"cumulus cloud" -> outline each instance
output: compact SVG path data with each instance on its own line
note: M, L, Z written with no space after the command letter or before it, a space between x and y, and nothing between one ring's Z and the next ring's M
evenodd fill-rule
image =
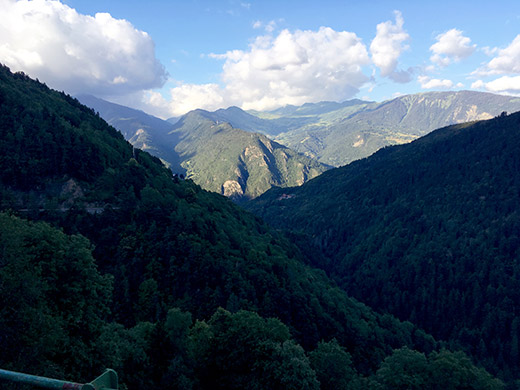
M516 93L520 92L520 76L504 76L489 82L485 83L485 88L489 91L502 93L507 92Z
M490 92L497 93L520 94L520 76L503 76L499 78L489 82L483 82L482 80L478 80L473 83L471 87L475 89L481 89L483 88Z
M433 79L427 76L419 76L417 80L418 80L421 85L422 90L423 89L449 89L453 87L454 87L454 85L453 81L446 79L440 80L442 79ZM458 87L462 86L460 83L456 85Z
M180 115L192 109L201 108L209 110L227 106L236 105L246 109L267 110L290 104L295 105L326 100L342 101L352 97L372 79L363 72L364 67L374 64L381 69L381 75L403 83L411 80L412 70L398 70L398 59L402 52L407 49L405 42L410 38L403 28L404 21L400 12L395 11L395 22L389 21L378 25L376 36L370 46L371 57L363 41L354 32L338 31L322 26L318 31L300 30L292 31L285 29L277 34L271 34L272 22L266 24L260 21L253 22L252 26L257 29L264 28L268 34L259 36L250 44L248 50L232 50L222 54L210 53L207 57L224 61L221 77L221 85L213 84L198 85L181 84L171 90L170 100L158 99L147 99L149 103L167 107L171 115Z
M380 68L382 77L388 77L397 82L404 83L410 81L411 77L411 71L397 70L398 60L402 52L409 48L405 43L410 37L407 32L403 29L404 20L400 11L394 11L395 15L395 23L388 21L377 25L377 31L376 36L371 43L370 50L373 63Z
M166 79L165 69L156 58L154 43L148 34L138 30L125 20L117 19L106 13L98 13L94 16L83 15L59 1L40 0L34 1L0 0L0 12L2 16L2 22L0 26L0 61L15 71L21 70L44 81L52 87L72 94L79 93L91 93L97 95L119 95L162 86Z
M362 71L362 67L370 62L365 45L354 33L344 31L340 32L322 26L318 31L295 31L283 30L277 36L265 35L256 38L247 51L235 50L220 55L212 54L211 57L224 61L222 77L223 87L219 88L215 85L198 89L191 85L183 85L172 90L172 99L180 101L181 92L186 100L199 105L205 101L204 108L217 104L219 93L223 105L239 105L245 109L267 110L289 104L295 105L323 100L343 100L354 96L369 79ZM208 94L199 100L189 96L190 92ZM175 107L176 113L181 111Z
M519 33L507 48L503 49L497 49L489 50L490 53L499 53L493 58L484 67L474 72L475 74L486 75L514 74L520 74L520 35Z
M436 37L437 42L430 47L433 54L430 58L432 62L436 63L438 65L443 67L448 65L454 61L456 62L468 57L475 51L476 45L471 43L471 39L462 35L462 31L454 28L444 33L440 34Z

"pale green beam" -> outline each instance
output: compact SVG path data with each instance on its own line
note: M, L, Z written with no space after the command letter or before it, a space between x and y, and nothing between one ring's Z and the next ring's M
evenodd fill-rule
M114 370L108 369L101 375L88 384L81 384L43 377L16 372L0 369L0 380L4 380L26 384L45 389L68 390L118 390L118 379L117 374Z

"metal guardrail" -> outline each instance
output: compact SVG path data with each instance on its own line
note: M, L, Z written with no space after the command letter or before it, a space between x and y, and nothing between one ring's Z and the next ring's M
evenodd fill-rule
M46 389L67 390L118 390L118 378L117 374L114 370L108 369L101 375L88 384L82 384L54 379L32 375L11 371L0 369L0 380L4 380L26 384Z

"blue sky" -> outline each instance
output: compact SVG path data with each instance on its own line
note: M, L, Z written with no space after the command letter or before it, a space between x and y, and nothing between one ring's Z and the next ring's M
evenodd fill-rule
M520 2L516 1L372 1L273 1L269 0L175 1L38 0L32 1L0 0L0 60L14 71L21 70L53 87L73 94L88 93L137 108L162 117L176 116L195 108L215 109L235 105L248 109L269 110L285 105L324 100L340 101L355 98L380 101L404 94L440 90L470 89L497 93L520 94Z

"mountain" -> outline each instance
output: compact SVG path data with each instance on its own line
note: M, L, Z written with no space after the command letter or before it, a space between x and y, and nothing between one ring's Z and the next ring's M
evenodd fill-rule
M469 91L458 92L431 92L403 96L380 103L355 99L340 103L333 102L308 103L301 106L287 106L268 112L250 111L246 112L237 107L221 109L211 113L206 113L206 117L216 122L227 122L233 127L252 132L258 132L268 136L273 140L294 150L332 166L341 166L358 159L366 157L385 146L406 143L443 126L475 120L488 119L505 112L514 112L520 109L520 98Z
M226 109L220 109L213 112L205 112L207 118L214 120L212 121L226 122L235 128L238 128L247 131L257 133L261 133L265 135L271 135L276 132L279 126L249 113L237 107L230 107Z
M384 148L370 157L327 172L298 188L271 190L250 204L250 208L275 227L290 229L303 236L301 242L310 242L325 255L322 259L315 258L313 264L325 270L350 294L378 310L418 324L436 337L465 350L494 372L518 380L518 369L520 329L520 237L520 112L478 122L450 126L433 132L409 144Z
M183 165L187 170L187 176L206 189L237 199L244 198L254 198L274 186L283 187L300 185L325 171L328 167L275 142L263 135L247 132L236 128L227 123L215 118L215 114L200 110L195 110L182 117L174 126L171 134L175 134L180 138L180 142L176 145L176 151L184 158Z
M0 72L0 329L1 368L85 382L108 366L117 370L123 388L235 389L254 388L318 389L328 387L393 389L410 375L426 387L442 382L449 386L472 388L504 389L504 384L473 364L464 354L441 349L441 344L410 323L402 323L389 315L381 315L343 293L325 274L305 264L305 257L289 240L224 197L201 189L190 180L179 180L154 157L131 146L122 135L77 100L2 66Z
M290 147L301 145L297 150L303 152L306 142L314 149L314 144L310 140L302 143L303 137L317 138L323 145L322 150L317 150L309 155L316 155L320 161L336 166L340 166L360 158L366 157L384 146L409 142L438 128L453 124L484 119L489 119L504 112L514 112L520 110L520 99L513 97L477 92L464 91L458 92L434 92L404 96L369 107L351 116L337 121L328 127L325 132L309 130L304 134L288 134L279 141Z
M230 197L236 200L258 196L273 186L285 187L299 185L325 171L328 167L289 149L259 134L245 132L235 127L248 123L253 127L263 121L237 108L231 108L213 113L201 110L196 110L172 121L174 124L132 109L89 96L78 96L80 101L99 112L104 119L122 132L125 137L136 147L145 150L158 157L175 172L185 175L204 188ZM233 127L225 122L232 116L241 120L233 120Z
M432 92L403 96L380 103L355 100L339 103L326 102L304 105L300 107L290 106L269 112L249 112L263 120L262 124L254 124L258 129L283 145L333 166L341 166L358 159L366 157L385 146L409 142L435 129L448 125L470 121L491 118L505 112L514 112L520 110L520 98L469 91L457 92ZM241 123L241 129L250 130L252 129ZM235 124L231 117L228 122Z
M290 117L300 117L316 115L322 115L338 111L348 107L364 105L370 102L357 99L353 99L342 103L326 101L315 103L306 103L301 106L288 105L271 111L268 114L283 117L289 116Z

